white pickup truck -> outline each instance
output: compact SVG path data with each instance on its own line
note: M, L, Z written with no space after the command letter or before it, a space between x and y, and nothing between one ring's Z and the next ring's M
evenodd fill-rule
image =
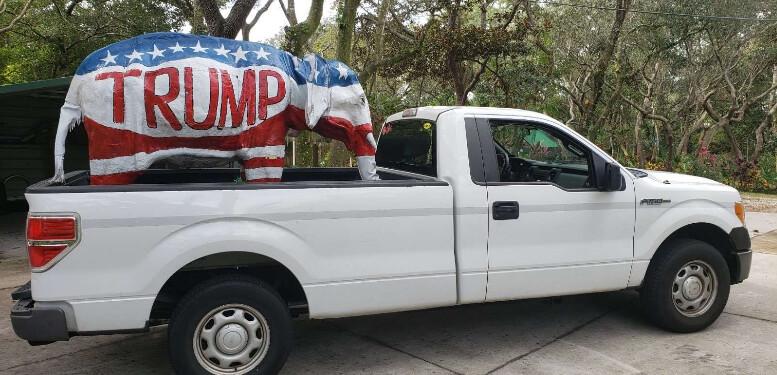
M748 277L751 261L750 242L737 190L700 177L625 168L585 138L547 116L522 110L466 107L424 107L389 116L381 131L376 157L381 181L361 181L355 168L285 169L281 183L243 184L233 169L149 170L132 186L89 186L87 171L70 172L64 184L39 183L26 190L30 209L26 236L32 270L31 283L15 291L11 320L17 335L35 345L68 339L72 336L141 331L168 323L171 360L176 372L209 374L275 373L282 367L291 348L293 317L321 319L505 300L631 289L639 289L647 317L659 326L677 332L697 331L713 323L725 307L730 286Z

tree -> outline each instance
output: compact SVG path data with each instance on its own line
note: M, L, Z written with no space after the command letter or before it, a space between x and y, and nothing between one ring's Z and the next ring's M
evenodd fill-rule
M202 11L203 16L207 25L209 35L234 39L237 35L245 26L247 17L255 5L257 0L235 0L226 18L221 15L220 8L220 4L215 0L196 0L196 3Z
M337 43L336 58L346 64L350 65L351 61L352 43L356 20L356 16L357 10L362 0L341 0L338 15L338 30Z
M263 6L259 8L251 20L244 23L243 27L241 29L242 39L248 42L251 30L255 27L259 20L262 15L267 11L274 0L266 0Z
M9 31L0 36L0 84L23 82L72 75L82 59L94 50L116 41L148 32L177 30L183 26L183 16L179 10L152 0L123 0L105 1L51 0L46 2L47 6L34 6L29 9L26 17L20 18Z
M770 119L774 114L776 106L762 104L777 88L774 71L777 64L777 53L751 55L747 53L748 48L759 50L758 38L760 34L769 30L753 29L751 33L744 33L740 30L732 31L721 35L718 30L713 31L708 29L707 31L718 74L722 77L720 89L706 97L704 101L704 108L711 119L715 120L715 129L722 130L728 142L734 161L740 165L740 173L745 174L756 166L763 146L763 132ZM753 133L757 144L752 155L746 155L741 146L742 141L737 138L733 126L744 121L749 111L759 104L764 113L762 121ZM712 102L717 98L717 104Z
M23 17L24 17L30 7L32 0L27 0L18 10L14 11L8 9L8 0L0 0L0 15L7 13L13 16L5 25L0 24L0 35L12 29L17 22Z
M302 55L307 47L307 44L319 27L323 13L323 0L311 0L311 5L306 19L302 22L298 22L296 11L295 0L288 0L288 6L281 0L278 1L289 24L285 31L284 48L293 54L298 56Z

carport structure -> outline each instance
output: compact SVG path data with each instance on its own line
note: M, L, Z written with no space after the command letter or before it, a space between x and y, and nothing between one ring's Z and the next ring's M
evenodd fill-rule
M53 144L60 108L63 104L72 76L20 84L0 86L0 211L19 208L23 205L23 194L26 186L47 178L53 174ZM85 168L87 160L86 137L82 127L78 127L74 134L68 137L68 152L66 165L73 168L78 167Z

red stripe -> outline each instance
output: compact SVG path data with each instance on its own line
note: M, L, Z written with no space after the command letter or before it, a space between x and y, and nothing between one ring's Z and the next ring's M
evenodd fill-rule
M90 175L90 183L93 185L119 185L130 184L134 183L136 178L142 173L138 171L133 172L128 172L118 173L106 175Z
M277 182L281 182L281 178L261 178L257 179L247 180L247 182L252 183L262 183Z
M284 158L272 158L256 157L258 158L253 158L242 161L243 167L247 169L255 168L270 167L284 167Z
M149 153L161 150L187 147L186 148L232 151L243 148L285 145L286 128L283 114L279 114L239 134L226 136L182 137L154 137L138 133L125 129L116 129L105 126L85 116L84 121L89 141L89 153L90 159L107 159L122 156L129 156L141 152Z
M323 116L312 130L320 134L325 137L339 140L344 143L347 148L358 156L374 156L376 150L367 139L367 134L372 133L372 128L371 124L365 124L355 125L345 118L330 116Z

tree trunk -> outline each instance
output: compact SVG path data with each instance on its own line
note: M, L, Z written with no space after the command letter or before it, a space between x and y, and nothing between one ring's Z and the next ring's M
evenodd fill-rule
M674 150L674 144L673 123L662 123L666 136L666 142L667 156L665 160L665 169L670 172L673 171L673 164L675 155Z
M773 121L777 112L777 92L773 92L770 94L769 107L761 122L755 131L755 135L756 139L754 149L750 161L755 165L757 165L764 147L764 134L769 126ZM774 65L772 71L772 81L773 85L777 85L777 65Z
M203 34L207 34L208 30L204 20L203 13L201 8L198 3L194 2L192 5L193 7L193 11L192 16L190 22L192 28L191 31L192 34L202 35Z
M361 0L341 0L340 13L338 17L338 29L336 55L338 60L347 65L351 65L352 43L355 26L357 9L361 2Z
M366 69L367 79L369 83L369 91L371 94L375 83L378 63L382 57L383 53L387 14L392 4L392 0L382 0L378 11L377 20L377 27L373 44L373 52L368 65Z
M452 78L456 100L456 105L465 105L467 100L465 91L462 64L459 60L457 55L458 51L451 49L446 57L446 64ZM458 29L459 21L459 12L461 0L456 0L452 2L448 18L448 30L454 30Z
M701 112L692 125L685 130L682 135L680 141L677 148L677 153L680 155L684 155L688 154L688 150L690 139L698 130L703 128L704 122L707 117L707 112Z
M201 9L208 30L208 34L214 36L234 39L243 27L247 17L254 6L257 0L236 0L226 18L223 17L219 8L219 4L214 0L197 0L195 5Z
M296 23L296 17L293 16L294 12L293 1L289 1L289 5L287 17L289 20L290 26L286 28L285 35L284 48L296 56L301 56L305 51L307 44L319 27L323 11L323 0L312 0L309 12L306 20L300 23Z
M653 120L654 130L654 140L652 148L651 161L655 161L659 159L660 144L661 134L660 130L660 126L658 121Z
M719 128L717 123L704 131L699 144L699 148L697 151L697 155L703 149L708 150Z
M608 39L600 51L600 54L592 74L590 94L585 96L583 102L585 106L585 110L582 119L587 132L593 125L594 114L602 93L607 69L611 62L614 50L617 45L622 27L631 4L631 0L617 0L617 8L615 16Z
M644 169L645 161L643 151L641 135L641 129L643 125L644 121L644 115L641 113L639 113L635 122L634 128L635 156L639 167Z
M267 11L274 0L266 0L265 4L259 9L257 11L254 16L250 22L245 22L241 29L242 38L245 42L250 40L250 32L253 28L258 22L261 16Z

